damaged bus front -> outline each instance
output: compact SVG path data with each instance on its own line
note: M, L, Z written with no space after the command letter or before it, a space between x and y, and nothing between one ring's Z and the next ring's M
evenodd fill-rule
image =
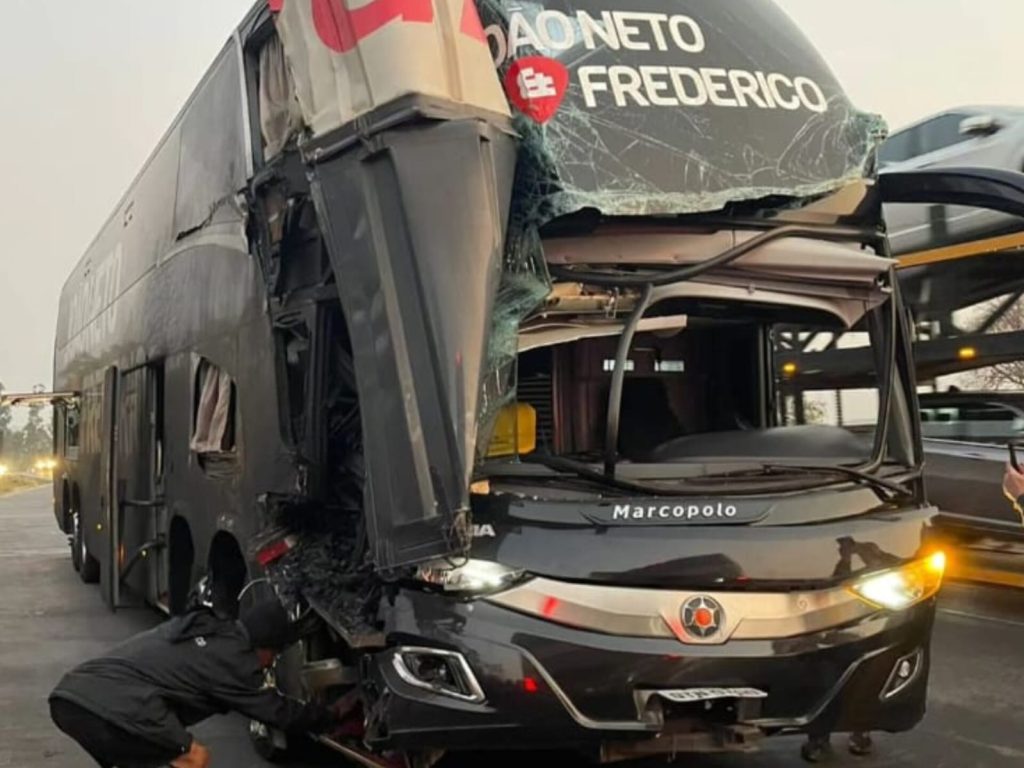
M934 601L944 571L920 477L921 450L909 332L881 222L882 189L871 178L881 122L854 109L824 62L787 17L768 0L716 3L679 0L545 2L406 0L361 5L283 0L274 16L308 137L301 150L344 314L360 417L361 517L352 525L296 503L285 514L289 537L261 537L254 554L288 602L316 617L293 665L278 669L278 684L293 691L309 686L351 702L351 742L331 744L365 761L396 751L420 760L454 749L572 747L603 761L691 751L746 750L765 734L906 731L924 715ZM874 380L854 391L807 393L794 386L802 372L777 364L778 355L815 340L843 337L872 348ZM858 428L829 423L837 408L860 414Z

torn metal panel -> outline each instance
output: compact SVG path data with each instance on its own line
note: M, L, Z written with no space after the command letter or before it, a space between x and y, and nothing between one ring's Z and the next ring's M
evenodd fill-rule
M718 210L733 202L776 196L795 198L822 195L864 175L877 142L885 135L882 119L855 110L827 65L787 16L769 0L732 0L716 4L693 0L646 0L641 4L619 0L570 0L556 4L503 0L477 0L488 41L523 138L522 183L517 193L528 202L527 218L540 222L588 207L613 215L678 214Z
M515 144L512 135L476 119L437 121L379 134L371 142L317 163L312 170L312 190L334 271L351 339L357 379L367 481L364 501L371 558L377 567L385 570L464 550L482 378L488 351L488 333L498 291L515 162Z

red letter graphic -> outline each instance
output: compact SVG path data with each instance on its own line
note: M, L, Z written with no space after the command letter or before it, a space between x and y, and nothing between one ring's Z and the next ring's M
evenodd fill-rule
M346 0L312 0L312 15L315 28L322 41L334 51L341 53L353 50L360 41L397 18L407 22L431 23L434 19L433 0L375 0L364 6L352 9L346 8Z
M486 36L475 5L475 0L465 0L464 5L460 28L461 33L481 43L486 43Z

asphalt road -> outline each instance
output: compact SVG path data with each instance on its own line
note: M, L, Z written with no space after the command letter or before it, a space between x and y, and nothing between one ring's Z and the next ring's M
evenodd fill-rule
M107 612L96 588L81 584L71 567L65 539L55 528L48 489L0 498L0 637L0 768L82 768L91 764L82 752L50 724L45 696L67 667L160 620L156 614L144 611ZM833 765L872 768L1005 768L1024 764L1024 592L947 585L936 630L929 714L923 724L913 733L879 737L876 755L857 759L847 754L837 736ZM218 717L196 729L200 739L212 747L215 768L254 768L267 766L251 751L242 720ZM705 768L780 768L798 765L799 740L784 739L771 742L756 756L701 757L684 763ZM486 764L523 764L523 755L486 758ZM447 764L479 765L478 759L464 758ZM551 761L575 766L578 761L565 757Z

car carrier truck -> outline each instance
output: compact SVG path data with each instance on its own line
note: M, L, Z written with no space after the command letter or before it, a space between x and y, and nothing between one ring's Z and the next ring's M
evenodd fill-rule
M569 747L602 762L676 753L752 749L766 735L804 733L815 758L831 733L897 732L915 727L925 711L932 626L944 562L921 477L921 438L909 325L888 253L881 205L971 200L1020 214L1024 188L1019 175L952 170L876 176L874 159L885 125L856 109L803 33L770 0L566 0L520 3L507 0L271 0L246 16L64 285L55 348L55 514L83 580L97 581L110 608L146 603L176 613L195 595L228 612L258 590L274 590L309 630L269 681L293 693L350 698L351 736L331 746L365 764L429 764L453 750ZM875 371L851 393L871 415L861 430L804 421L813 404L777 358L798 339L817 332L856 332L872 350ZM255 725L253 733L269 754L287 745Z

